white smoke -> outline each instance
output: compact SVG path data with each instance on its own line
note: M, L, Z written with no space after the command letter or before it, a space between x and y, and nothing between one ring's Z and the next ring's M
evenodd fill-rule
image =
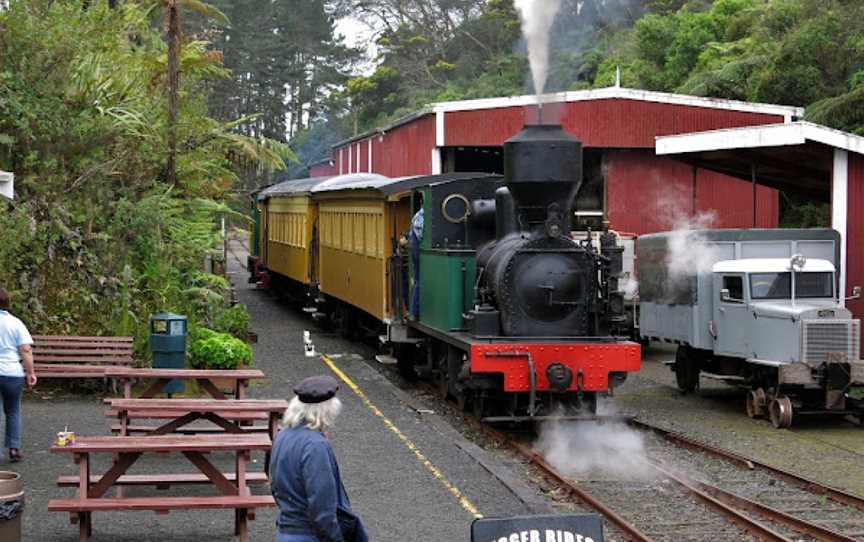
M652 477L651 470L645 464L646 451L642 435L623 423L611 423L552 421L542 425L535 449L553 467L567 477L577 479L589 474L593 477L598 475L611 476L618 478L643 480Z
M673 223L671 234L668 241L668 250L666 256L666 262L670 279L674 281L686 276L711 272L713 265L718 259L718 254L715 248L705 242L704 236L697 230L711 228L716 219L716 215L713 211L689 217L683 216L676 217Z
M519 11L522 24L522 30L527 44L529 60L531 68L534 88L539 100L543 94L549 70L549 48L552 24L561 6L561 0L515 0L514 4Z
M620 281L619 290L623 292L625 299L630 300L634 299L638 295L639 289L639 283L637 279L628 272L625 277Z

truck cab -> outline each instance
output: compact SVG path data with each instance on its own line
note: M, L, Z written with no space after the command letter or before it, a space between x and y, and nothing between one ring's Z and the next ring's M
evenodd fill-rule
M771 258L767 259L743 259L717 262L712 268L713 304L712 320L709 324L714 341L713 354L744 358L750 361L765 361L789 363L824 362L828 351L842 352L852 360L858 360L858 321L852 319L851 312L843 307L837 296L836 271L833 264L827 260L800 258L794 270L790 259Z

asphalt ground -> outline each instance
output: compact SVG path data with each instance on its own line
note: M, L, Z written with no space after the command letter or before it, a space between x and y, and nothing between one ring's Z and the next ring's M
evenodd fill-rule
M254 347L254 366L264 371L268 378L249 387L250 398L290 398L292 385L308 376L338 371L345 380L338 395L345 405L332 436L342 476L355 511L362 517L373 541L394 542L470 539L470 525L476 515L489 517L525 514L543 508L536 490L512 474L507 487L466 451L472 445L438 419L437 413L414 410L394 385L370 364L370 348L347 342L340 337L316 332L309 316L274 299L269 293L247 286L240 256L228 262L239 300L249 307L259 341ZM111 422L103 416L102 394L70 394L50 384L24 398L24 463L0 464L0 468L20 472L26 484L27 508L24 517L24 541L77 541L78 527L70 524L68 514L47 512L48 499L74 496L74 489L56 487L56 476L78 472L70 456L48 452L53 437L66 427L80 435L106 435ZM93 541L233 541L233 513L229 511L176 511L164 516L146 512L108 512L93 514ZM143 458L129 473L195 472L182 457L167 455ZM276 509L261 509L250 525L250 540L275 540ZM172 487L168 492L137 488L124 490L129 495L212 494L212 489ZM302 338L303 330L312 328L318 356L305 358ZM211 454L219 467L230 470L230 455ZM263 455L258 454L250 470L261 470ZM102 459L93 470L104 473L109 463ZM492 469L506 474L507 466L495 465ZM267 492L267 488L259 485L253 492ZM523 500L535 500L533 507Z

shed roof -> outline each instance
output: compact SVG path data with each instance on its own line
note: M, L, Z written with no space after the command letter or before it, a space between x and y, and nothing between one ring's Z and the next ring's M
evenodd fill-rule
M14 175L13 173L0 170L0 195L10 199L14 199Z
M680 105L784 116L791 119L804 116L804 109L798 107L748 102L642 90L615 86L604 88L545 94L542 98L542 103L564 103L582 101L610 99L625 99L676 105ZM538 100L536 95L525 95L521 96L433 103L431 107L434 112L447 112L510 107L521 107L537 104Z
M566 103L583 101L617 99L630 100L743 112L782 116L789 122L795 119L803 117L805 110L799 107L759 103L650 91L613 86L605 88L563 92L546 94L542 98L542 103ZM531 106L538 103L537 95L528 95L442 102L437 102L408 115L402 117L386 126L362 133L335 144L333 148L338 148L350 143L368 138L373 135L387 132L431 114L488 109Z
M830 190L835 148L864 155L864 138L856 135L805 121L728 129L656 137L656 153L677 158L701 167L750 181L755 174L757 183L780 189L791 189L826 200Z

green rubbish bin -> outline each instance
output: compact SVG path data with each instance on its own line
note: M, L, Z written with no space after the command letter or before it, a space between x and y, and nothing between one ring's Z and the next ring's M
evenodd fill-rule
M24 507L24 486L19 474L11 471L0 471L0 541L7 542L20 542L22 538L22 515Z
M161 313L151 316L150 325L150 348L153 355L153 368L174 369L186 369L187 317L172 313ZM185 390L185 382L180 380L172 380L162 389L166 394L181 393Z

